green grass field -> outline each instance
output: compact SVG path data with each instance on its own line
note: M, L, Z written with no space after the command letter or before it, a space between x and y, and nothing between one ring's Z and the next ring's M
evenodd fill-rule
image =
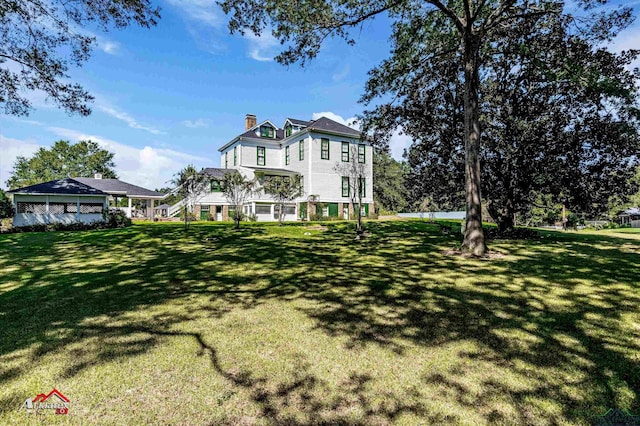
M467 259L445 253L458 244L455 236L443 235L438 227L421 221L367 222L369 237L354 242L351 223L328 223L326 229L250 224L235 232L230 225L196 223L188 233L178 224L140 224L121 230L0 235L0 424L288 424L588 424L609 408L621 408L640 415L640 240L637 234L545 232L539 241L493 241L490 249L505 254L491 259ZM56 387L71 400L68 415L30 414L17 410L25 400Z

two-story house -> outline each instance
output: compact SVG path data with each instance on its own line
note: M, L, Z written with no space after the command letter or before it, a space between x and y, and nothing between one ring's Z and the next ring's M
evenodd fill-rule
M288 118L281 128L269 120L258 123L255 115L247 115L245 121L245 131L221 147L221 167L204 169L211 177L210 192L203 196L196 206L195 214L201 218L212 217L216 220L227 220L229 216L229 204L221 192L219 182L225 173L238 172L251 179L256 178L260 181L271 176L287 176L300 175L304 191L303 195L284 208L285 220L297 220L309 218L313 214L347 219L355 217L354 206L350 199L349 187L345 189L345 177L337 170L340 163L355 161L363 165L365 171L361 186L363 208L360 213L365 216L373 211L373 151L370 145L362 141L360 132L325 117L310 121ZM258 221L272 221L278 218L278 207L265 192L258 192L248 200L244 207L244 214L255 215Z

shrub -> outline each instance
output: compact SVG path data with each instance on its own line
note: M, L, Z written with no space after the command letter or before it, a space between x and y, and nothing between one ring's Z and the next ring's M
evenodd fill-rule
M83 223L78 222L68 223L60 223L38 224L34 225L8 228L2 227L0 233L42 232L65 231L78 231L98 229L123 228L131 225L131 219L127 217L123 211L117 210L111 210L104 214L105 221L101 222Z
M392 210L388 210L383 207L380 207L378 213L378 215L383 216L393 216L397 215L397 212Z
M111 228L123 228L131 225L132 222L130 218L127 217L124 211L117 209L112 209L107 212L105 219L106 226L104 227Z
M565 225L566 229L572 229L576 230L579 225L584 225L585 222L583 218L581 218L578 214L574 213L570 213L567 218Z
M192 222L197 220L197 219L196 215L192 212L188 212L190 213L187 213L189 220L189 222ZM180 219L183 221L185 221L185 215L184 210L180 215Z

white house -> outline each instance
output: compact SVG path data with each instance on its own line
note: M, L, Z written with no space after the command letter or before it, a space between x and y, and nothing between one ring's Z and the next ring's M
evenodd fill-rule
M109 209L109 200L121 198L128 198L129 207L117 207L123 210L128 217L132 216L132 200L136 199L145 200L146 210L143 215L149 218L153 217L153 205L155 200L162 200L166 195L115 179L102 179L98 173L94 178L67 178L54 180L8 191L11 198L16 212L13 221L14 226L25 226L37 224L62 223L71 223L75 222L88 223L99 221L103 221L103 212Z
M67 224L76 222L89 223L103 220L103 213L108 207L108 194L71 178L63 178L16 189L8 192L12 197L15 210L13 225L17 227L40 224L61 223Z
M360 132L325 117L310 121L287 118L281 128L268 119L258 124L255 115L247 115L245 121L245 131L221 147L221 167L204 169L211 177L210 190L200 199L195 208L196 215L203 219L227 220L229 216L229 204L220 190L219 182L225 173L238 172L251 179L255 178L259 180L273 176L289 176L300 175L305 193L284 209L285 220L296 220L309 218L313 214L329 217L354 218L354 206L351 202L348 181L345 189L345 177L336 171L336 166L353 160L364 165L365 173L361 183L363 197L361 214L365 216L373 211L373 148L362 140ZM278 216L278 207L270 197L263 193L258 193L248 200L244 207L244 214L255 214L258 221L275 221Z

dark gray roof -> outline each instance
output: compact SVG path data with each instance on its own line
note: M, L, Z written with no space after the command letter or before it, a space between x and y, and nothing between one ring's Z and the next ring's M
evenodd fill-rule
M266 137L258 136L256 135L255 130L250 130L240 135L240 137L253 138L257 139L261 139L269 141L278 141L284 139L284 131L283 129L279 129L275 131L275 138Z
M321 131L325 131L341 133L351 135L355 137L361 137L361 132L347 126L343 125L325 117L322 117L318 119L309 123L308 126L309 128Z
M301 131L308 130L312 130L330 132L344 134L359 138L361 137L361 132L336 122L326 117L322 117L317 120L306 121L288 118L288 120L307 127ZM218 149L218 151L222 152L231 145L239 138L251 138L274 142L279 142L285 138L285 134L284 129L276 130L275 138L256 136L255 129L246 131L235 138Z
M291 170L279 168L272 168L256 166L242 166L251 169L255 171L261 171L267 173L271 172L272 173L276 173L295 174L299 174L298 172Z
M640 215L640 208L629 208L619 213L619 215Z
M134 196L156 198L162 198L166 195L159 192L153 191L125 182L121 181L118 179L105 179L83 178L74 178L78 181L84 184L100 190L109 194L118 195L125 195L129 197Z
M202 170L206 174L216 179L223 179L226 173L238 173L237 170L233 169L217 168L206 168Z
M298 119L291 118L287 118L292 124L297 125L308 126L309 122L309 121L302 120Z
M109 195L101 191L78 180L81 178L64 178L62 179L58 179L8 191L9 193L26 194L50 194L73 195L93 195L104 196Z

